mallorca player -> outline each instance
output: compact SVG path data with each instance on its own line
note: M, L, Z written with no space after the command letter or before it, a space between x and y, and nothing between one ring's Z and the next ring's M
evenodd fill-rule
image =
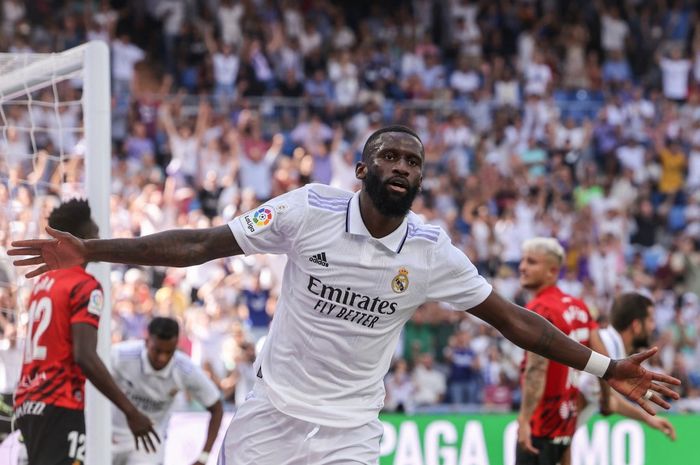
M66 269L52 271L42 276L35 284L29 300L29 322L20 381L16 391L14 417L26 444L29 462L33 465L81 465L85 459L84 385L86 377L126 415L130 429L138 446L140 439L145 450L154 450L151 434L159 441L149 419L139 411L119 389L96 352L97 330L103 303L103 293L99 282L85 271L84 263ZM83 239L98 238L98 228L90 216L90 208L87 201L74 199L54 208L49 217L49 226L67 231Z
M516 465L557 465L568 451L576 428L578 387L577 382L578 372L563 364L550 361L539 355L528 352L525 358L522 387L523 394L518 421L519 425ZM605 352L595 323L584 302L562 292L556 285L564 256L564 249L555 238L538 237L525 241L523 245L523 255L520 265L520 280L522 287L534 293L535 297L526 307L549 321L575 341L601 352Z

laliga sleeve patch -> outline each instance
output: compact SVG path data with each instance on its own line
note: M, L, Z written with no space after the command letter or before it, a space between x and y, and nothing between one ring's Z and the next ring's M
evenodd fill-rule
M247 235L251 235L256 234L265 229L269 228L272 224L276 215L273 207L269 205L263 205L246 213L239 218L241 222L244 230Z
M91 292L87 308L87 311L92 314L99 317L101 314L104 302L104 297L102 292L100 289L96 289Z

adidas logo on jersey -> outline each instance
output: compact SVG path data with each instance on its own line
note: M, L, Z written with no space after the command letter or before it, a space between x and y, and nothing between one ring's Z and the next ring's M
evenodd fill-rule
M309 258L309 261L320 265L326 267L330 266L329 265L326 258L326 254L327 253L323 252L314 255Z

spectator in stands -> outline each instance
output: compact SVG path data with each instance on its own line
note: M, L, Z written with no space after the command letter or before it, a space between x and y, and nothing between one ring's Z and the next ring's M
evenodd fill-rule
M242 294L247 313L247 318L248 328L254 343L267 334L272 317L269 304L270 296L270 291L269 286L262 287L261 282L261 277L259 274L252 277L250 285L244 287Z
M174 121L170 104L163 104L160 108L160 119L167 134L171 155L171 160L166 169L167 174L188 186L193 187L198 173L198 153L209 115L209 106L202 101L199 108L196 123L194 129L188 122L183 122L177 127Z
M272 144L268 146L267 142L261 136L258 120L254 118L249 125L243 126L241 145L243 152L240 158L240 185L242 189L250 189L258 200L262 201L271 197L272 191L271 173L276 162L281 153L284 138L279 134L272 138Z
M445 374L438 370L434 365L433 355L429 353L425 353L420 356L419 360L412 373L415 390L413 397L417 406L433 406L442 403L445 397L447 387Z
M211 31L207 29L205 38L208 50L211 56L213 70L214 84L214 96L218 99L224 99L224 102L231 100L236 96L236 84L240 62L239 56L234 53L234 49L232 44L223 40L218 45Z
M603 65L602 72L603 81L609 85L620 85L630 81L632 77L632 71L622 51L619 50L609 51L609 55Z
M390 412L409 413L413 412L415 401L415 385L408 371L408 366L405 360L399 359L394 362L393 370L387 376L385 380L386 394L384 409Z
M448 376L450 401L456 404L475 404L480 402L481 398L481 390L483 385L481 377L479 362L476 354L470 346L470 336L467 331L461 330L451 337L450 341L444 352L444 357L449 363L449 378Z
M132 133L125 141L123 149L129 165L130 172L134 173L141 169L144 164L152 164L155 160L156 149L153 140L147 137L146 126L142 123L137 121L133 124Z
M16 25L24 19L26 12L26 8L23 2L19 0L9 0L4 2L3 1L2 10L2 31L4 36L9 39L14 37Z
M611 52L625 51L630 31L628 24L621 16L619 8L615 5L611 5L603 10L601 17L601 45L604 51Z
M659 63L662 73L663 95L669 99L681 103L685 101L688 94L688 81L691 68L691 62L684 58L680 48L673 47L668 57L664 57L660 58Z
M700 295L700 249L697 242L690 237L682 237L680 240L680 247L678 252L672 255L672 260L671 265L674 272L683 280L685 289L697 295Z
M114 95L118 102L128 101L130 95L131 83L134 73L134 65L145 58L145 52L140 48L131 42L131 37L126 33L122 33L111 43L112 71L112 82Z

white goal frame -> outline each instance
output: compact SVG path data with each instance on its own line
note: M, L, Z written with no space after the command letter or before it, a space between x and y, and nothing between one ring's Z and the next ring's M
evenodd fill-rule
M93 218L99 227L100 237L107 238L111 236L109 216L110 212L111 107L110 84L110 60L108 45L101 41L92 41L64 52L47 54L24 66L5 72L0 66L0 103L52 85L56 81L81 77L83 83L82 104L85 144L85 187ZM86 465L95 465L111 463L111 408L108 400L103 396L88 382L86 388ZM105 299L98 332L98 353L109 368L111 337L111 313L110 266L106 263L92 263L88 269L102 284ZM17 54L17 62L23 59L22 54Z

